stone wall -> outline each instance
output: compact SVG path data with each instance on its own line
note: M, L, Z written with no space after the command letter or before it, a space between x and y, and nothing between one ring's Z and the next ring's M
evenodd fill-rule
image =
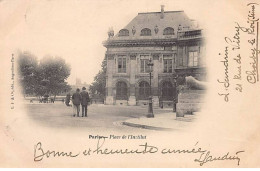
M177 117L182 117L186 114L193 114L193 112L197 112L200 111L204 98L205 90L186 90L180 93L179 92L178 98L178 102L176 106L177 109L176 114Z

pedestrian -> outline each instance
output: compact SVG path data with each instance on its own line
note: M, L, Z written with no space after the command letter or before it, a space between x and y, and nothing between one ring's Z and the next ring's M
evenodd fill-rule
M80 89L77 88L75 93L72 95L72 99L74 111L74 115L73 116L77 115L78 118L79 116L80 108L81 100Z
M83 87L82 90L81 94L80 92L82 98L81 102L82 108L82 117L85 117L83 116L87 117L87 110L88 104L90 101L89 95L88 92L87 92L85 87Z
M66 96L66 98L65 102L66 106L71 106L69 104L70 102L70 98L71 96L69 92Z

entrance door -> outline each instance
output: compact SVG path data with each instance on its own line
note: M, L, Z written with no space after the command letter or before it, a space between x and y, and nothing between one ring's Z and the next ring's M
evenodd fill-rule
M139 83L139 99L142 100L148 100L148 99L150 95L150 87L149 83L145 82L147 81L143 81Z
M119 100L127 100L127 84L125 82L121 81L119 81L116 86L116 99Z

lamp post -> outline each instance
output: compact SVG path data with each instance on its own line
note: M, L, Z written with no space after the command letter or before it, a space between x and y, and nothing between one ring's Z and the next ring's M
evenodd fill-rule
M178 111L176 109L177 100L178 96L177 88L178 84L177 85L178 74L177 76L176 72L173 73L173 78L175 90L175 93L173 99L173 112L174 112Z
M152 98L152 87L151 80L152 68L154 64L152 62L151 58L150 58L148 63L147 64L150 68L149 76L150 80L150 93L149 100L148 113L147 117L150 118L154 118L153 110L153 106L151 105L153 105Z

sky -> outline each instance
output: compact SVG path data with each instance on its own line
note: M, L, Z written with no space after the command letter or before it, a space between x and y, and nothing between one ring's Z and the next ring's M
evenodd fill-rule
M46 55L59 56L64 58L71 67L71 74L67 81L71 84L75 84L76 78L80 78L82 82L89 84L93 83L93 78L101 68L101 64L105 56L106 49L102 44L108 37L107 32L110 27L113 27L115 34L126 25L140 12L160 12L161 5L165 5L165 11L184 10L188 17L197 20L202 24L203 18L199 9L189 7L193 5L197 5L195 1L189 0L184 2L171 0L129 0L70 0L62 1L64 0L20 1L4 1L0 2L0 7L5 5L5 10L4 14L7 15L6 22L10 21L10 27L7 27L8 37L5 41L8 45L8 42L12 43L12 47L24 51L28 51L35 55L40 59Z

